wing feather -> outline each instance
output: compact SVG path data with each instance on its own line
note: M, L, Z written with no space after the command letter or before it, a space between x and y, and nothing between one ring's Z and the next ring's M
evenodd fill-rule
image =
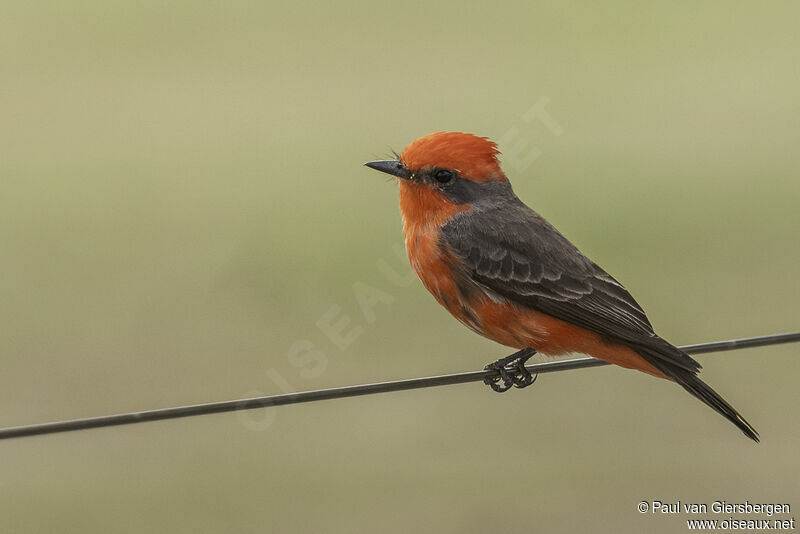
M648 355L656 354L665 362L696 373L700 366L692 358L657 336L640 305L618 281L582 254L550 224L528 207L520 202L483 209L480 218L469 212L459 213L442 228L441 245L462 260L466 274L472 281L510 300L597 333L608 338L626 343L638 350L645 348Z

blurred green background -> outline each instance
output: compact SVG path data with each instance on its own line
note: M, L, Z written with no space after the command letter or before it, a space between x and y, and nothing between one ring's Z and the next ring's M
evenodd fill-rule
M20 424L476 369L510 351L463 329L416 282L398 285L386 270L408 276L407 260L394 252L402 240L395 185L361 165L434 130L462 130L501 140L505 166L518 194L635 293L661 334L678 344L798 330L800 197L799 6L794 2L735 3L361 3L348 0L328 5L248 2L4 2L0 19L0 320L0 427ZM701 356L705 378L758 428L764 442L757 447L721 418L673 385L621 369L604 368L543 376L533 389L500 396L474 384L0 442L0 532L483 532L488 530L568 532L684 532L686 516L660 517L636 512L640 500L787 502L799 508L798 345ZM342 321L352 338L340 348L316 323ZM357 299L366 286L380 291L381 301L365 314ZM525 115L536 104L545 107L558 129Z

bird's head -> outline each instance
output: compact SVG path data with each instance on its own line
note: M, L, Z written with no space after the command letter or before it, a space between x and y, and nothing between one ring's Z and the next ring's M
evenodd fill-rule
M497 159L499 152L496 144L486 138L459 132L437 132L417 139L404 149L397 159L367 162L366 166L397 177L400 185L400 205L403 216L407 223L438 219L469 208L471 204L479 200L514 195Z

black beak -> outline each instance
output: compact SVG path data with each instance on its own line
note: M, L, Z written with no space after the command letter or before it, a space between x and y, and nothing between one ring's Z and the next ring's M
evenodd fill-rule
M400 160L383 160L381 161L373 161L365 163L365 166L400 178L407 179L411 179L411 173Z

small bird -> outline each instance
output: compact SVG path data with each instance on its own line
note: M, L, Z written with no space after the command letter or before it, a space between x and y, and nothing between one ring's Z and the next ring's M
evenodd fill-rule
M516 196L499 163L497 145L486 138L459 132L437 132L414 140L395 160L371 161L364 165L398 178L405 245L412 268L435 299L459 321L478 334L520 351L485 366L497 373L485 382L497 392L529 386L535 380L523 364L537 352L554 357L568 353L582 353L624 367L674 381L737 426L747 436L758 443L758 433L734 408L697 376L701 366L694 359L656 334L640 305L616 279L590 260L548 222Z

